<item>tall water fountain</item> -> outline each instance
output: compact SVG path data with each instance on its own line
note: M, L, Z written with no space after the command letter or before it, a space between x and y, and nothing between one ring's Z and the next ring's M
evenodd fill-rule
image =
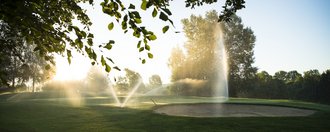
M224 35L222 31L221 25L217 24L216 23L215 33L214 31L214 36L216 40L215 52L216 56L214 61L218 63L216 64L218 68L216 79L214 86L213 93L213 97L215 97L220 100L217 101L226 101L228 98L228 63L227 58L228 60L227 53L224 41Z

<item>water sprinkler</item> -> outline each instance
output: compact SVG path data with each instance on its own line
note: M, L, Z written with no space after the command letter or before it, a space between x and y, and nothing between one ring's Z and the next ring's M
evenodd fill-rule
M155 106L157 106L156 102L151 98L150 100L154 103Z

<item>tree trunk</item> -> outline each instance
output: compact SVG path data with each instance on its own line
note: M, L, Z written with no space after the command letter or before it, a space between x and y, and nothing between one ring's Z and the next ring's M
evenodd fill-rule
M15 77L16 76L12 75L12 88L16 87L15 86Z
M33 87L32 91L34 94L35 90L35 78L33 76L32 81L32 87Z
M16 58L14 58L14 64L12 68L12 74L11 72L12 76L12 88L16 87L15 86L15 81L16 75L15 70L17 62L16 63Z

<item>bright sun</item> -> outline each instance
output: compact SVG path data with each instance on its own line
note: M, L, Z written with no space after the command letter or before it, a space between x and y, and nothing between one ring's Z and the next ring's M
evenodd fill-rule
M54 78L54 80L59 80L63 81L68 80L80 80L86 77L88 71L90 67L90 64L88 59L82 56L77 55L73 57L70 66L66 58L58 55L56 57L55 55L56 65L56 74Z

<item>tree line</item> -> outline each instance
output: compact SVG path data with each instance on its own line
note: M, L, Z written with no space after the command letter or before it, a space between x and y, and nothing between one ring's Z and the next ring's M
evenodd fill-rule
M46 93L58 93L56 94L62 93L64 96L68 89L69 90L74 91L75 94L79 94L81 96L93 96L91 97L100 96L112 96L112 92L116 92L117 96L125 96L130 93L132 89L136 86L138 87L136 94L143 94L155 88L163 86L161 78L159 75L155 74L149 77L149 82L145 83L141 75L137 72L133 70L126 68L124 70L125 74L114 78L114 80L110 79L109 75L104 72L99 66L92 66L84 79L78 80L56 81L57 80L50 81L43 86L42 87L42 91Z
M273 76L264 71L257 73L256 79L254 81L254 86L246 90L243 96L249 97L264 98L287 99L301 100L317 102L326 103L330 104L330 68L321 74L318 70L314 70L304 71L303 75L294 70L288 72L284 71L280 71L276 72Z

